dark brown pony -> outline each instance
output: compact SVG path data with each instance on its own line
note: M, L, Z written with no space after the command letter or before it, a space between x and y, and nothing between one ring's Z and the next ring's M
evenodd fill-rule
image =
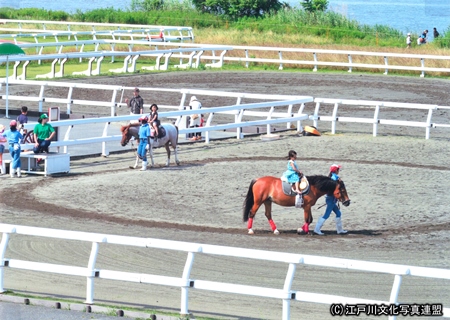
M264 204L265 208L265 213L274 234L280 234L272 218L272 202L282 206L295 206L295 196L289 196L285 195L282 189L282 182L280 178L269 176L254 179L251 183L244 203L243 218L244 222L248 222L248 234L254 234L252 228L254 216L261 205ZM307 176L310 187L309 193L303 196L304 224L297 232L299 233L309 233L309 226L313 220L311 212L311 208L315 205L317 200L325 194L332 195L340 201L346 206L350 205L350 201L343 180L336 181L326 176L319 175Z

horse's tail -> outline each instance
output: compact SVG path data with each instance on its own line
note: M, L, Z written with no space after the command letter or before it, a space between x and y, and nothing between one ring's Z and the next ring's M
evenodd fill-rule
M244 201L243 217L243 221L246 222L248 221L250 211L254 204L254 200L253 187L257 180L255 179L251 181L246 197Z
M174 125L176 129L176 145L178 145L179 134L179 130L178 126Z

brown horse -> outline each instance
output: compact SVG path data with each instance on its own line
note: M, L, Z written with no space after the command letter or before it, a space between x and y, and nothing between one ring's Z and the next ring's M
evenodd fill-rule
M244 222L248 222L248 234L254 234L252 228L254 216L261 205L264 204L265 208L265 214L274 234L280 234L272 218L272 202L282 206L295 206L295 196L289 196L285 194L282 189L282 182L280 178L269 176L254 179L251 183L244 203L243 218ZM309 226L313 220L311 212L311 208L315 205L317 200L325 194L333 196L343 203L344 206L350 206L350 201L345 186L342 180L336 181L326 176L319 175L307 176L310 187L310 191L303 197L304 218L305 222L303 226L296 231L300 234L305 233L309 233Z

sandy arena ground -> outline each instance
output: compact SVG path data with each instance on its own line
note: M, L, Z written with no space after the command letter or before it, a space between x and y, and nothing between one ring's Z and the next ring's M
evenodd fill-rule
M31 176L21 179L1 178L1 195L0 214L2 222L34 226L195 242L429 267L449 268L450 232L449 197L446 192L450 184L448 131L435 129L430 140L424 140L425 129L382 126L379 137L371 137L371 125L338 124L338 135L329 135L330 123L320 123L321 137L300 137L293 131L283 133L278 141L261 141L260 137L181 145L179 149L181 166L161 167L166 158L162 150L156 152L157 167L145 172L128 169L134 160L134 153L114 154L107 158L89 158L71 161L71 174L46 178ZM447 105L449 98L448 80L410 78L389 76L300 74L289 73L183 72L83 80L88 82L160 87L213 89L246 92L311 95L317 97L428 103ZM328 166L335 162L343 164L342 176L352 200L351 206L343 209L344 227L350 231L346 236L336 236L333 219L329 219L323 228L326 236L298 236L296 230L303 222L303 213L299 209L274 206L274 219L282 233L278 236L272 235L262 208L257 214L254 226L256 236L248 236L242 218L242 201L252 178L268 175L280 176L286 167L285 157L289 149L298 150L300 167L307 174L327 174ZM300 266L292 288L297 290L383 300L389 299L393 276L335 269ZM282 288L287 269L285 264L197 255L191 278ZM281 301L190 290L190 309L193 314L228 319L281 319ZM186 253L101 245L97 268L181 276ZM96 280L95 301L179 312L180 290L176 288ZM87 266L90 244L13 236L6 257L53 263ZM6 270L6 288L20 292L84 300L86 279L40 273ZM450 304L449 281L404 277L399 299L403 302ZM292 319L331 319L327 305L292 302ZM387 116L405 120L424 116L408 110L386 110ZM145 97L163 104L178 104L179 98L165 98ZM316 221L325 210L316 207L312 213ZM205 99L204 106L210 106L225 102ZM449 123L450 117L442 112L438 122ZM348 114L361 110L344 109ZM77 110L86 114L90 110Z

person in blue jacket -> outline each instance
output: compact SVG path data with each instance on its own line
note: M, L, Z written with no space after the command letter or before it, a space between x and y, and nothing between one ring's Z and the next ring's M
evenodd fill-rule
M139 120L141 121L141 125L139 129L139 144L137 152L140 159L141 157L142 161L142 166L141 171L143 171L147 170L147 164L148 166L147 157L147 146L150 142L150 128L148 122L148 117L144 116L146 117L141 117Z
M20 153L21 151L20 142L23 138L22 134L17 130L17 121L13 119L10 123L10 130L5 131L1 136L6 137L9 147L10 155L11 153L12 162L10 166L10 176L13 178L16 171L19 178L21 177L21 168Z
M336 220L335 218L337 233L340 234L345 234L349 231L343 229L341 217L341 212L337 204L338 200L332 195L326 195L326 209L324 214L318 221L315 226L314 233L320 235L325 235L321 232L321 228L326 220L327 220L332 212L334 212L336 216ZM329 177L335 181L339 181L339 174L341 166L337 164L333 164L330 168Z

